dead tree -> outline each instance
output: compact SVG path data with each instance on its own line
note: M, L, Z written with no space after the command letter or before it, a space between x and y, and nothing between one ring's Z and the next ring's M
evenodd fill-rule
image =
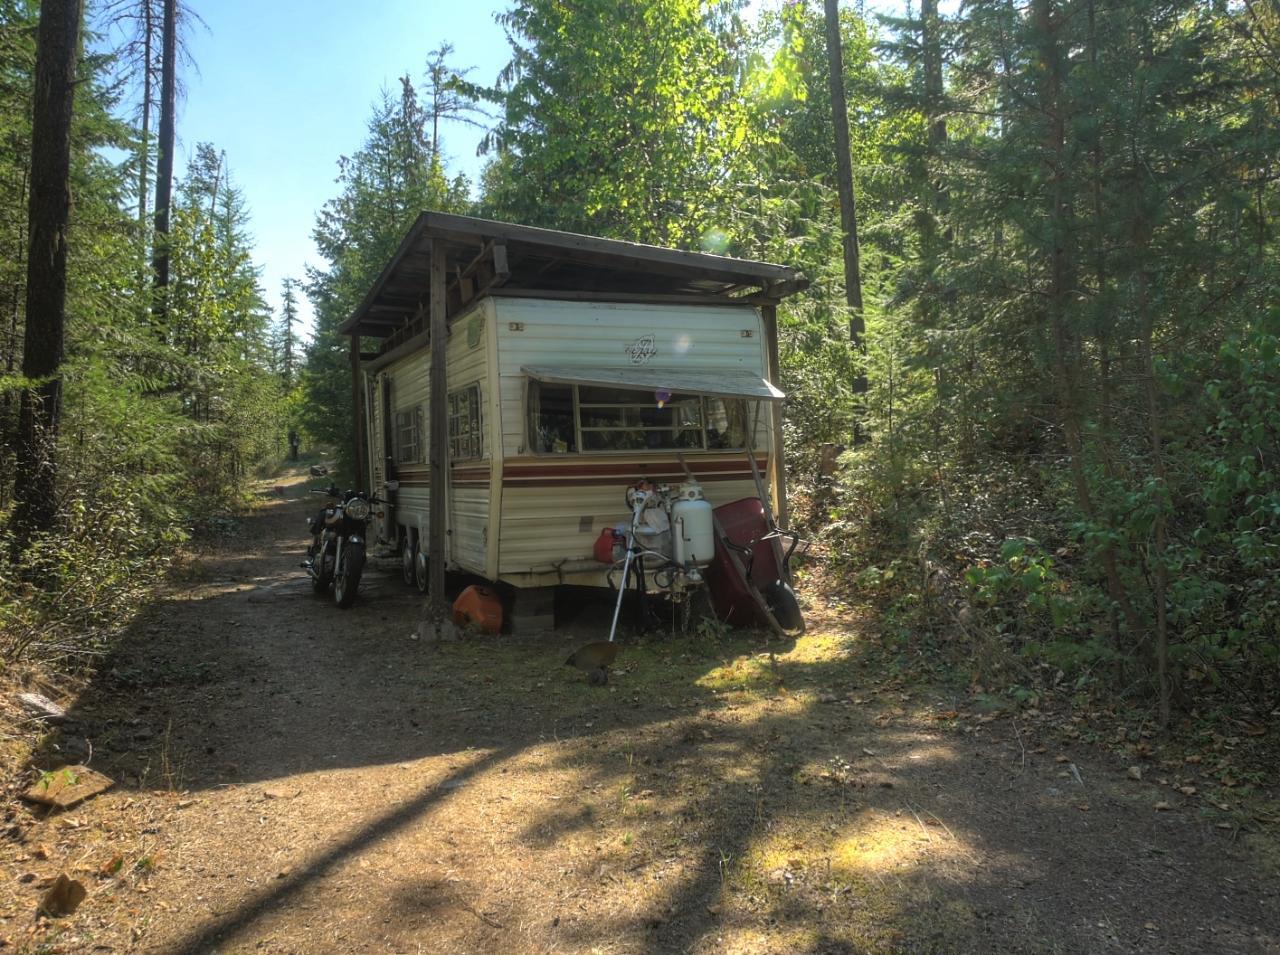
M170 258L169 251L170 215L176 130L177 0L164 0L162 43L161 87L158 156L155 190L155 244L153 253L154 295L153 313L159 326L166 324Z

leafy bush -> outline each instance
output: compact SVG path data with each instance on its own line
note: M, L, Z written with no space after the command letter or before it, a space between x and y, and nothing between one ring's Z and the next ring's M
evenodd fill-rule
M65 523L55 531L36 537L16 564L9 557L8 540L0 541L0 657L11 663L36 651L43 661L65 663L101 651L112 634L138 611L150 588L167 567L171 556L183 536L174 526L156 528L142 520L147 510L146 496L128 480L96 484L91 494L82 489L67 502Z

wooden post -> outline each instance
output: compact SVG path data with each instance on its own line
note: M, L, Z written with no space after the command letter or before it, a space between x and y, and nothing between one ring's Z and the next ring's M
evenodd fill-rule
M435 616L442 619L447 609L445 591L448 456L447 373L447 330L446 299L447 287L445 246L443 239L432 239L430 270L429 306L430 352L430 398L429 405L430 459L429 546L428 550L430 601Z
M786 530L789 524L783 439L782 410L780 402L769 401L772 444L771 462L774 472L774 492L778 526ZM780 361L776 307L773 303L760 306L765 331L767 351L767 368L769 380L776 386L780 383Z
M359 334L354 332L350 337L350 361L352 380L352 402L354 422L353 436L354 444L353 462L355 469L355 488L362 490L377 490L370 487L371 476L369 470L366 451L367 445L365 438L365 419L362 383L361 379L360 338Z

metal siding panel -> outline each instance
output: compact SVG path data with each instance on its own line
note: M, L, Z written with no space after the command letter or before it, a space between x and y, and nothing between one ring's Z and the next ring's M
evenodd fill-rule
M613 366L628 363L627 347L646 335L653 335L655 355L644 367L682 369L732 368L765 375L761 344L763 332L760 316L752 306L698 306L640 305L504 298L497 301L493 327L498 339L498 364L501 386L504 455L523 454L525 438L525 377L520 369L525 365L590 364ZM521 323L522 331L512 331L511 323ZM742 336L744 329L752 332L750 339Z
M492 298L486 298L483 303L484 314L487 325L486 344L486 376L490 384L486 406L490 412L484 424L485 446L491 449L490 474L490 500L488 521L489 533L487 538L485 576L492 580L497 580L499 573L499 532L501 525L502 489L504 458L502 450L502 407L500 389L494 385L500 381L498 374L498 336L496 332L496 309Z
M453 488L450 497L451 511L451 548L453 561L463 569L483 575L486 568L486 543L489 514L489 493L487 488L467 488Z
M630 517L624 498L628 480L619 479L616 484L558 487L531 487L505 486L503 490L500 541L500 575L521 574L533 571L548 572L558 560L591 558L593 543L604 528L628 522ZM703 486L708 500L715 506L756 495L754 481L747 479L709 482ZM581 532L579 523L589 518L589 529ZM698 462L691 459L690 464L696 474Z
M379 488L385 479L385 460L383 446L382 410L381 391L385 380L380 376L376 376L374 394L369 411L370 426L370 462L375 491Z
M393 410L398 411L420 404L425 407L429 399L430 369L429 349L425 349L395 362L387 368L385 373L391 377L393 383L392 392L392 402ZM424 433L428 426L428 422L424 422Z
M447 369L449 392L478 381L481 389L482 458L451 463L451 483L448 500L450 561L466 570L483 575L486 567L486 542L489 517L489 488L459 487L452 486L452 472L459 467L471 468L481 463L487 465L492 443L488 439L485 404L488 392L486 337L490 334L491 321L485 308L474 308L456 320L452 325L447 347ZM480 336L474 345L469 342L468 327L473 320L481 323Z

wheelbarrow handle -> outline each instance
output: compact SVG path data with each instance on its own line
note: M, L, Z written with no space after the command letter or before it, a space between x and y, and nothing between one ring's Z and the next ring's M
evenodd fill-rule
M743 546L737 544L728 538L727 534L721 534L721 543L729 550L733 551L745 558L745 570L748 577L752 570L754 562L755 554L753 546Z

